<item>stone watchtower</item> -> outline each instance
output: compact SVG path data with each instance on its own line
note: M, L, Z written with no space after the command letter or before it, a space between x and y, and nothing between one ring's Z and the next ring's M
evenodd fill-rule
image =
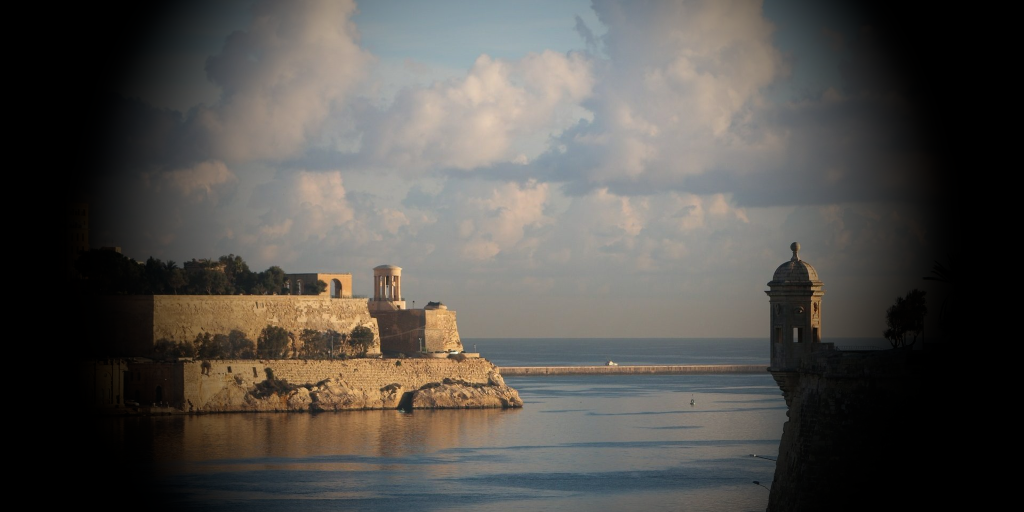
M789 370L796 367L803 355L817 350L831 348L831 344L822 344L822 308L823 284L814 268L799 257L800 243L793 242L790 247L793 253L792 258L777 268L771 281L767 283L770 289L765 292L770 298L770 344L771 370Z
M369 307L370 311L383 311L402 310L406 308L405 302L401 294L401 268L393 265L381 265L374 268L374 275L373 279L374 293L373 298L369 303Z

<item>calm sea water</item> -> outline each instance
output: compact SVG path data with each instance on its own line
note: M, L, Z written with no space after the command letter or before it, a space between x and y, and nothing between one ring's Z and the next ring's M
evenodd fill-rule
M516 410L364 411L312 414L269 413L100 419L92 442L104 468L116 468L110 477L130 501L110 501L110 508L231 511L420 511L477 510L494 511L621 510L756 511L766 508L775 462L751 454L775 458L786 417L785 401L770 374L722 375L638 375L506 377L506 383L518 390L526 405ZM766 341L750 339L542 340L495 339L463 339L465 347L500 365L602 364L610 359L623 364L768 364ZM873 347L878 340L848 340L846 347Z

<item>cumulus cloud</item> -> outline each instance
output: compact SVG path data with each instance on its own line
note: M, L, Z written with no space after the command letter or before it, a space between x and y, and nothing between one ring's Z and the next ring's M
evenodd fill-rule
M522 162L516 143L521 139L533 136L538 130L553 133L564 127L558 126L560 110L574 106L590 95L593 87L593 78L588 60L580 54L563 54L546 51L528 55L517 61L508 61L481 55L465 77L433 84L429 87L411 87L401 90L388 110L367 115L360 156L407 170L439 168L469 169L512 160Z
M462 255L467 259L475 261L492 259L503 251L531 246L533 241L527 235L527 229L541 227L553 221L544 211L549 198L548 185L532 181L525 184L507 183L494 187L488 196L466 198L464 206L458 210L472 220L464 221L459 229L462 240Z
M748 170L764 160L766 152L779 151L778 141L747 126L751 111L762 102L761 89L774 81L784 70L784 62L772 42L773 26L763 16L759 4L750 2L676 2L624 3L613 1L596 1L593 8L609 30L602 40L608 60L595 68L601 86L597 94L584 104L594 113L592 122L580 123L560 136L557 161L570 167L569 175L578 191L607 186L620 193L648 193L668 185L680 189L684 176L704 173L724 164Z
M357 7L352 0L305 0L297 2L266 0L254 4L251 24L246 30L235 32L228 37L222 51L208 59L206 68L209 79L222 89L219 102L211 106L199 105L191 114L186 137L216 156L232 160L281 159L297 154L308 145L323 142L323 129L332 115L338 115L358 84L365 78L373 57L359 46L357 29L350 19Z
M200 163L190 168L176 169L157 176L161 183L189 198L200 200L208 199L217 202L216 189L223 185L236 182L237 178L224 162L214 160Z
M260 185L251 197L248 206L260 215L238 237L238 242L250 248L268 261L276 261L282 264L295 261L299 254L325 243L331 244L341 237L355 218L354 210L349 203L340 172L316 172L301 171L282 175L270 182Z

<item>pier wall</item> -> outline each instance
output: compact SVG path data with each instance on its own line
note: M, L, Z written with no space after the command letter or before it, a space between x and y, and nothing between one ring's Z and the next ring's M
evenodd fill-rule
M629 374L707 374L730 373L767 373L767 366L763 365L629 365L621 366L554 366L532 367L501 367L501 374L506 377L513 376L542 375L576 375Z

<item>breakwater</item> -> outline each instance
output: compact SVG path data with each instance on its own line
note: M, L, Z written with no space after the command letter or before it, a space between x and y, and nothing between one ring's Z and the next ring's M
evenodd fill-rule
M501 376L569 375L638 374L707 374L740 373L767 373L767 365L619 365L615 366L512 366L500 367Z

